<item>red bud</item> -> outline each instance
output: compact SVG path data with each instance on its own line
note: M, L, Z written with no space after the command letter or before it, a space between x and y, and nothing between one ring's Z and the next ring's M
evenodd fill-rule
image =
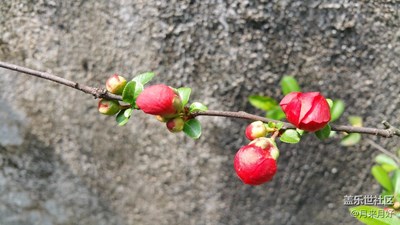
M234 167L236 172L239 177L245 184L254 185L259 185L266 182L271 180L275 174L277 170L277 164L275 159L271 155L269 150L265 150L255 145L245 145L236 153L234 161Z
M307 92L309 93L292 92L284 97L279 104L286 115L287 120L298 128L304 130L312 132L316 131L323 128L331 119L330 110L329 106L325 98L318 92Z
M178 113L182 110L182 103L179 95L176 94L172 88L163 84L156 85L150 86L143 90L136 100L136 103L141 110L145 113L155 115L159 115L163 117L167 117L172 116Z

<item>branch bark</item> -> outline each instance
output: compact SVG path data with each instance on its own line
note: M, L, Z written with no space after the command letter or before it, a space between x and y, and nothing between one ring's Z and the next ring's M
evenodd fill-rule
M108 92L105 89L92 87L72 81L52 74L35 70L20 66L0 61L0 67L14 71L23 73L37 77L55 82L64 85L81 91L87 94L91 94L92 95L96 98L101 98L113 100L117 100L122 101L122 97Z
M122 101L122 97L118 95L113 94L107 91L106 89L93 87L82 84L45 72L43 72L12 64L0 61L0 67L14 71L45 79L76 89L85 93L93 95L96 98L102 98L106 99ZM331 125L331 130L344 132L351 133L357 133L373 135L389 138L396 136L400 136L400 129L397 128L390 125L388 122L384 121L383 123L386 129L373 128L369 127L358 127L342 125ZM226 117L250 120L255 121L259 120L265 122L282 122L279 121L263 117L251 114L241 111L237 112L227 111L223 111L207 110L209 111L193 113L191 117L204 116L211 116ZM295 129L295 127L291 124L283 121L283 129Z

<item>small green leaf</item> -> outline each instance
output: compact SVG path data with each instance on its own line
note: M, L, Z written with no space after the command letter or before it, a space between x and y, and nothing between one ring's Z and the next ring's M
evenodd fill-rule
M329 124L328 123L325 127L315 132L315 134L320 140L324 140L328 138L329 138L331 130L331 128Z
M371 172L374 177L382 187L383 187L390 192L393 192L393 188L392 183L388 174L381 166L376 165L372 167Z
M296 129L296 130L299 134L301 137L305 132L305 131L301 129L297 128Z
M191 104L189 108L189 111L192 113L197 112L206 111L208 110L207 106L206 106L203 104L199 102L195 102Z
M386 211L380 208L373 206L366 206L362 205L364 206L350 207L349 210L352 216L356 218L360 221L368 225L396 225L400 224L400 219Z
M298 143L300 141L300 137L299 133L295 130L291 129L288 129L281 135L280 140L283 142L293 144Z
M133 110L132 108L129 108L124 111L124 115L125 117L130 118L131 114L132 114Z
M351 146L357 144L361 139L361 134L357 133L352 133L347 135L341 140L340 144L343 146Z
M142 83L140 84L144 85L150 81L152 80L155 75L154 72L148 72L138 75L132 79L132 81L136 81L138 83Z
M301 90L296 80L293 76L284 76L281 80L280 84L284 95L286 95L292 92L300 92Z
M124 126L128 121L130 117L130 115L128 116L125 115L125 111L128 110L132 110L130 109L124 109L126 110L122 110L117 114L116 119L118 125L120 126Z
M122 95L122 97L123 101L127 103L132 104L135 102L135 90L136 82L134 81L129 81L124 88Z
M191 92L191 88L185 87L180 87L182 88L178 88L177 90L180 96L182 101L182 105L184 106L188 103L190 96Z
M394 195L396 199L396 201L400 201L400 169L396 169L393 174L392 179L392 185L394 188Z
M144 89L144 87L142 83L138 82L136 82L134 97L134 99L136 99Z
M193 139L198 139L201 135L201 126L200 122L196 119L192 119L187 121L186 121L184 125L183 132L188 136Z
M361 127L362 127L363 122L362 121L362 117L356 116L349 116L348 118L349 122L352 126Z
M248 99L251 105L252 105L257 108L267 111L272 109L276 106L278 105L277 101L272 98L264 96L255 95L251 95Z
M375 161L379 164L388 172L390 172L398 168L398 166L396 162L390 157L388 155L382 154L380 154L375 157Z
M286 117L285 114L280 107L281 106L275 106L277 107L273 107L270 111L269 109L266 113L266 117L269 118L276 120L280 120L285 118Z
M283 129L282 128L284 124L281 122L277 122L276 125L275 125L277 130Z
M337 132L336 131L332 131L332 129L329 135L329 138L335 137L337 134Z
M345 108L345 105L343 101L341 100L335 100L334 99L333 104L330 110L331 115L331 119L330 121L332 122L340 118L340 117L343 113Z

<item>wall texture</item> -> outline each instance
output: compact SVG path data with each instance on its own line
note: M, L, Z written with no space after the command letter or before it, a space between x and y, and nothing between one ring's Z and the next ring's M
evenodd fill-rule
M246 143L243 132L247 122L220 118L201 118L204 130L202 138L195 142L181 134L173 135L153 118L137 112L126 127L117 127L113 119L99 114L96 109L97 102L88 95L47 81L0 69L0 223L5 225L52 224L231 224L355 224L343 202L343 195L378 194L379 188L368 173L375 151L365 143L347 148L339 146L337 140L319 142L311 135L298 145L280 144L279 171L271 183L255 187L245 186L235 176L232 163L236 150ZM116 72L131 77L140 72L152 70L158 74L155 83L163 82L173 86L188 86L193 88L192 99L205 102L211 109L240 110L262 114L249 105L246 98L252 93L282 98L278 85L282 75L293 74L306 91L320 91L327 96L344 99L348 107L344 117L338 122L345 123L348 115L363 115L366 126L377 126L384 118L398 125L400 118L399 84L400 80L400 2L395 0L367 1L246 1L233 0L225 1L149 1L108 1L14 0L0 2L0 60L54 73L69 79L95 86L101 86L109 75ZM390 150L400 145L397 139L387 140L367 136Z

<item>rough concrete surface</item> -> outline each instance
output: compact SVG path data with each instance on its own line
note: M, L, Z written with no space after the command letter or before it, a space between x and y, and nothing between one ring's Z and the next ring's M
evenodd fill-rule
M201 117L204 131L200 140L192 141L182 134L172 135L152 117L136 112L127 126L117 128L113 118L102 116L96 110L96 101L90 96L69 88L0 68L0 224L8 225L15 224L119 224L208 224L357 224L343 204L344 195L379 194L379 189L368 172L376 151L365 142L353 147L341 147L336 139L320 142L310 135L298 145L280 144L279 171L271 183L255 187L243 185L236 177L232 165L235 151L247 143L243 134L247 121ZM130 77L144 71L154 71L158 74L154 83L193 87L192 99L206 103L210 109L229 110L242 110L263 115L246 101L249 94L264 94L280 99L282 95L278 87L282 75L291 74L297 78L305 91L321 91L324 95L345 100L347 107L344 117L338 122L345 124L347 115L361 115L366 126L377 126L384 119L400 125L400 34L399 1L307 1L299 0L287 1L210 1L144 1L95 1L46 1L7 0L0 2L0 60L54 73L69 79L94 86L103 86L106 78L114 72ZM389 149L399 148L399 140L363 136Z

